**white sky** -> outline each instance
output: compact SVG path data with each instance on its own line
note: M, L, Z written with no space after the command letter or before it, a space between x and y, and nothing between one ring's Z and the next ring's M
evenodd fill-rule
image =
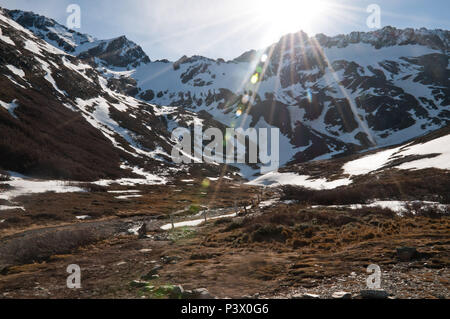
M12 9L16 8L31 11L45 15L65 24L67 16L66 9L69 3L79 4L82 11L82 27L80 32L87 33L101 39L106 39L124 35L142 46L152 60L166 58L173 61L184 55L190 56L197 54L213 58L233 59L248 50L263 48L278 40L284 34L302 29L313 35L319 33L330 35L355 31L370 31L365 22L370 13L365 12L368 5L374 3L380 5L382 12L382 26L391 25L402 28L407 27L420 27L449 29L450 23L447 15L450 10L450 1L446 0L423 1L419 0L255 0L105 0L0 0L0 6ZM329 1L328 8L320 12L314 7L321 1Z

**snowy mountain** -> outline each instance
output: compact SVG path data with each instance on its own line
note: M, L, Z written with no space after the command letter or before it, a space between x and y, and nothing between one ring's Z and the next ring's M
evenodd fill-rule
M108 40L98 40L88 35L73 31L51 19L30 12L26 12L18 10L5 10L6 13L19 24L33 32L37 36L52 45L66 52L79 57L96 65L105 65L111 68L134 68L142 64L150 63L148 56L143 52L142 48L123 36Z
M377 33L373 33L331 38L321 37L309 38L304 34L295 34L284 37L281 41L262 52L251 53L232 61L215 61L201 57L184 58L174 63L157 62L143 65L130 73L130 77L137 81L138 98L162 104L180 105L195 111L205 110L227 125L242 120L235 112L242 110L249 115L243 126L265 126L270 125L280 128L285 138L284 149L298 161L326 158L334 154L399 143L447 125L450 115L448 109L449 103L448 32L421 30L406 38L410 32L386 28ZM400 35L392 41L383 41L391 33ZM256 83L250 82L256 71L258 75ZM361 40L351 41L354 37Z
M173 146L169 127L186 126L195 121L203 121L196 114L174 107L161 107L146 103L110 90L104 77L88 64L40 39L10 18L0 8L0 133L0 165L2 169L36 177L87 180L130 178L142 179L157 182L163 182L165 176L174 174L184 168L172 165L170 154ZM46 21L42 25L49 25Z
M112 94L132 96L138 100L161 105L173 105L197 113L205 111L226 127L279 127L281 132L281 164L323 159L373 148L399 144L448 125L450 118L450 93L449 46L450 32L445 30L409 29L400 30L390 27L367 33L359 32L331 37L320 35L310 37L302 32L288 35L264 50L247 52L232 61L215 60L199 56L183 57L174 63L166 60L152 62L139 46L124 37L103 41L72 31L52 20L35 14L18 11L7 11L13 19L42 39L71 55L75 55L92 68L89 72L95 72L104 90Z

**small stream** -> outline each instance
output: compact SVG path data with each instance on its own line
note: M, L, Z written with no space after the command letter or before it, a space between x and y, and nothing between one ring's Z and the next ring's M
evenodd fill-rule
M201 219L197 219L180 222L174 223L173 226L174 228L189 227L195 227L205 223L205 218L199 218ZM207 218L207 220L214 220L226 218L233 218L237 216L237 215L238 214L234 213L233 214L229 214L216 216ZM161 229L166 230L171 230L172 228L172 222L161 227Z

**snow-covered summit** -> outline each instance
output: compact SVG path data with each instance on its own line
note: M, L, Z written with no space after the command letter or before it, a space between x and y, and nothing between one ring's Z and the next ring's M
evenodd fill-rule
M80 33L70 29L52 19L30 12L26 12L18 10L4 10L8 15L18 23L31 31L37 36L54 46L66 52L87 60L93 63L98 62L99 64L117 68L135 68L141 64L145 64L151 62L140 46L123 36L107 40L99 40L89 35Z

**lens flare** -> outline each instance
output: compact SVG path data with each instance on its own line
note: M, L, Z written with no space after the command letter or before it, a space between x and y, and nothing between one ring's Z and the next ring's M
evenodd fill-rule
M268 58L267 54L263 54L261 57L261 62L264 63L268 60Z
M252 84L256 84L259 80L259 75L260 74L256 73L251 77L251 82Z
M239 117L241 116L243 112L241 111L243 110L239 109L236 111L236 116Z
M204 179L202 183L202 187L204 188L208 188L210 187L210 183L209 179Z
M255 9L257 17L272 28L270 38L276 39L281 35L302 30L308 32L312 32L312 26L321 22L325 21L327 14L331 9L331 5L328 0L316 0L312 1L308 0L260 0L260 5Z

